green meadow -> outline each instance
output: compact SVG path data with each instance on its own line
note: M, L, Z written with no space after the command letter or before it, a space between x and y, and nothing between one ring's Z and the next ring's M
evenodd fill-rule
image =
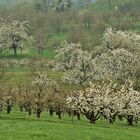
M35 115L29 116L26 112L12 111L10 115L8 115L4 112L0 114L0 140L138 140L140 139L140 135L139 131L140 129L140 125L130 126L127 125L126 121L122 122L118 122L109 125L107 121L105 120L100 120L95 124L90 124L83 116L79 122L76 118L69 118L65 113L60 121L56 115L50 117L46 112L43 112L41 118L39 119L36 118Z

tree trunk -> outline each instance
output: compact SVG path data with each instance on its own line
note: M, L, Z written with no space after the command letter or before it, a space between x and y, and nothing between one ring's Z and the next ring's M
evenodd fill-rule
M29 115L33 114L32 113L31 109L29 109L28 112Z
M40 117L41 112L40 109L37 109L37 118L41 118Z
M13 47L14 52L14 56L17 57L17 47Z
M110 117L109 119L109 123L112 124L113 124L114 120L113 122L113 118Z
M77 120L81 120L80 117L80 113L77 113Z
M119 120L122 121L123 121L123 116L122 115L118 115Z
M57 111L56 114L57 116L58 114L58 119L61 119L61 114L62 112L61 111Z
M71 111L68 111L69 118L70 116L71 118L71 113L72 115Z
M61 119L61 113L59 113L58 116L59 119Z
M137 117L134 119L136 124L138 124L138 122L139 118Z
M113 122L117 121L116 120L116 115L113 115L112 118Z
M3 111L3 107L4 106L0 105L0 111Z
M54 111L52 110L54 109L49 109L49 112L50 116L53 116Z
M23 112L23 106L20 106L20 111Z
M95 124L96 120L95 117L94 112L89 113L85 114L86 118L89 119L90 123Z
M11 110L11 106L8 105L7 108L7 114L10 114Z
M129 115L127 120L129 125L133 125L133 116L131 115Z
M94 118L91 117L90 122L90 123L95 124L95 122L96 122Z

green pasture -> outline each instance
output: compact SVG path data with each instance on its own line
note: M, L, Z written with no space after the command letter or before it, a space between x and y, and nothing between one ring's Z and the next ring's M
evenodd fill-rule
M106 120L100 120L95 124L90 124L84 117L79 121L75 118L70 118L66 115L67 114L63 115L62 120L59 120L55 114L52 118L46 113L48 112L43 112L40 119L37 119L34 114L31 116L27 116L29 115L25 112L12 111L10 115L8 115L4 112L0 112L0 140L139 140L140 138L140 125L130 126L126 125L126 121L122 122L116 122L116 123L112 125L108 124Z

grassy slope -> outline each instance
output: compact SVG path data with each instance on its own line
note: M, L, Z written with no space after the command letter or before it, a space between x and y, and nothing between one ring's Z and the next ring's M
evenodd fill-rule
M125 122L121 123L120 122L112 125L107 124L107 122L103 120L102 121L98 121L97 124L93 125L88 123L83 117L81 121L77 121L74 117L73 123L70 117L64 116L61 121L57 119L56 116L50 117L45 113L43 114L42 115L40 119L35 118L34 115L30 116L30 117L25 113L16 112L12 112L10 116L5 113L0 113L0 140L52 140L95 140L136 140L140 139L139 129L140 131L140 125L135 126L131 127L127 125L126 124Z

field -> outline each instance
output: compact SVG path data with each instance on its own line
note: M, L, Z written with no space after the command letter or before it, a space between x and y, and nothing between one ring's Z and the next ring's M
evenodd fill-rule
M140 0L0 0L0 140L140 140L140 62L140 13ZM70 114L80 116L79 120L74 116L69 117ZM54 114L50 117L49 112ZM96 1L91 4L90 1Z
M126 122L116 122L115 124L111 125L107 124L106 120L101 120L96 123L98 124L89 124L88 121L83 118L79 121L74 118L73 120L65 115L62 118L62 120L59 120L56 116L50 117L47 113L43 113L40 119L37 119L34 115L30 116L29 116L24 112L13 111L9 116L5 113L0 113L0 140L82 140L113 140L136 140L140 139L140 135L139 131L140 129L140 125L130 126L127 125Z

